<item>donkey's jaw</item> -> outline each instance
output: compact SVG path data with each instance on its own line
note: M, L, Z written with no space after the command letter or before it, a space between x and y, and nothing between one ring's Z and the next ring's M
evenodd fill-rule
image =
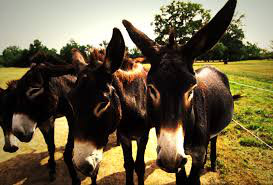
M37 123L31 119L30 119L28 115L21 113L14 113L12 119L12 133L22 142L29 142L32 138L36 128Z
M181 124L179 124L179 126L175 129L162 129L160 130L160 134L158 138L158 151L157 162L160 168L161 168L166 171L174 171L181 167L185 162L186 158L185 152L184 149L184 138L183 129Z
M73 162L78 170L85 175L88 176L92 177L92 176L96 175L103 157L103 148L99 149L98 149L94 143L90 142L91 143L84 141L79 141L75 140L74 147L74 149Z

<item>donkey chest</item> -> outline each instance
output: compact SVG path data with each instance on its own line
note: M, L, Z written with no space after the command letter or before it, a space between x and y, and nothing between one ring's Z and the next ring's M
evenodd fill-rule
M145 117L138 114L137 113L123 112L122 119L119 125L119 129L120 133L128 138L133 139L131 140L136 140L137 138L142 136L145 130L147 130L147 126Z

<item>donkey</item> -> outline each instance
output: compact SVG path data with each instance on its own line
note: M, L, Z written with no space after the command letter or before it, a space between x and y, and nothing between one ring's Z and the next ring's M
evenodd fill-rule
M111 40L106 50L106 54L100 59L96 58L99 60L98 65L92 66L92 62L88 65L82 66L86 62L81 59L79 52L74 53L74 63L80 64L76 87L71 90L69 97L73 106L75 117L73 161L76 167L84 174L92 177L92 184L96 184L96 178L103 155L103 149L106 145L108 141L108 136L117 129L119 134L124 157L124 167L126 171L126 184L130 185L134 184L133 179L134 170L138 174L138 184L144 184L144 176L145 170L144 155L148 139L149 129L146 110L146 79L147 73L144 69L141 64L132 62L130 59L124 58L125 44L121 32L116 28L114 28ZM138 147L136 161L133 160L131 140L136 140Z
M20 79L16 83L16 88L13 89L13 99L12 114L4 117L10 117L12 126L12 133L22 142L28 142L32 139L36 126L40 129L44 137L46 143L48 147L49 157L48 166L49 164L49 173L50 181L55 180L56 169L56 165L54 157L55 148L54 139L54 123L55 119L62 116L66 116L69 126L69 130L68 139L64 154L64 160L68 167L71 176L73 177L76 172L73 165L72 160L73 136L71 130L73 127L73 110L68 100L67 95L70 90L74 87L76 80L75 76L68 75L62 76L62 75L70 73L75 73L74 67L71 65L62 65L38 64L32 65L31 69ZM3 124L9 124L8 121Z
M16 137L13 135L11 125L11 118L10 120L13 110L12 112L13 97L12 92L13 94L13 90L16 86L16 82L18 82L14 80L7 83L7 86L9 86L5 89L0 88L0 125L2 128L5 140L4 139L4 143L5 141L3 149L6 152L13 153L17 151L18 150L17 141Z
M169 37L169 43L162 47L150 39L143 33L134 27L130 22L123 20L123 24L126 28L132 40L152 65L147 77L147 84L148 88L147 92L148 114L155 125L157 136L157 163L159 167L167 172L176 173L176 184L200 184L200 172L203 167L206 154L207 147L210 140L212 141L211 161L213 170L215 167L217 134L229 124L232 118L233 110L233 98L230 91L229 82L227 76L213 67L207 67L194 71L193 67L194 59L212 48L222 36L231 22L237 2L236 0L229 0L226 4L209 23L200 30L183 46L179 46L175 41L175 37L173 31ZM190 154L192 158L192 167L189 175L187 178L184 165L187 161L186 154Z

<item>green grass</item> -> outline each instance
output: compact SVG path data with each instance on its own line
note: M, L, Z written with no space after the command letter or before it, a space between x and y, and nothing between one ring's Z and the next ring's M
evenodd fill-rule
M252 147L250 146L259 147L265 147L264 145L259 142L256 138L250 137L243 137L239 139L239 141L240 145L245 146Z
M254 138L247 132L239 126L232 122L227 128L225 128L218 138L217 147L217 173L210 172L204 175L201 179L203 184L238 184L242 185L255 184L272 184L273 180L273 151L269 149L259 141ZM269 92L255 89L231 83L231 88L232 94L240 94L244 97L235 102L235 106L234 119L239 122L270 145L273 146L273 94ZM1 183L2 175L8 179L9 184L26 184L22 181L26 181L30 184L44 184L47 174L46 167L42 168L36 165L37 161L43 166L47 161L46 146L44 143L42 135L38 132L32 142L27 144L23 142L19 144L20 150L14 154L8 154L4 153L0 150L0 185ZM227 74L229 80L235 82L273 91L273 61L243 61L239 62L233 62L226 65L222 63L209 63ZM103 163L99 172L98 180L99 184L125 184L125 179L122 152L119 146L105 152ZM145 160L147 165L145 184L175 184L175 178L174 174L169 174L158 169L154 163L156 156L156 137L153 129L150 135L145 156ZM26 68L0 68L0 87L5 88L5 85L8 80L17 79L24 74L27 70ZM61 159L61 151L56 152L58 180L53 184L62 184L70 182L66 168ZM64 147L67 131L67 127L64 119L57 121L56 128L57 126L55 139L57 148ZM25 164L35 168L35 172L23 175ZM207 63L196 63L194 66L196 69L209 64ZM3 136L0 131L0 148L3 146ZM84 179L81 184L90 184L90 179ZM133 153L136 154L136 146L134 142L133 147ZM209 159L206 166L210 166ZM149 64L144 66L149 69ZM113 143L116 139L111 139ZM8 176L6 174L13 174Z
M7 87L6 84L8 81L13 80L19 79L22 75L23 76L28 69L29 68L13 68L15 67L7 68L1 68L0 66L0 86L1 88L5 88Z

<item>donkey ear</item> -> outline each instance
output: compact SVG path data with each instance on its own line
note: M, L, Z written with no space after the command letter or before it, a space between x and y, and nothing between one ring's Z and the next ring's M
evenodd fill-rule
M194 35L182 49L183 53L190 58L193 59L211 49L218 41L227 29L231 21L234 14L235 9L237 2L237 0L229 0L226 4L216 15L212 20Z
M75 68L76 68L76 72L78 73L82 71L85 67L86 66L88 65L85 60L84 58L78 49L74 48L71 50L72 56L72 63Z
M106 51L106 56L103 64L106 69L109 73L113 73L117 70L119 69L122 64L124 56L125 49L125 45L123 37L119 29L115 28L114 27L112 37L109 44L108 45Z
M122 22L126 29L129 35L132 40L141 51L145 57L149 59L150 62L151 60L151 64L156 64L153 62L158 61L158 55L160 47L158 44L157 44L146 35L142 32L133 26L129 21L125 20L122 21Z

